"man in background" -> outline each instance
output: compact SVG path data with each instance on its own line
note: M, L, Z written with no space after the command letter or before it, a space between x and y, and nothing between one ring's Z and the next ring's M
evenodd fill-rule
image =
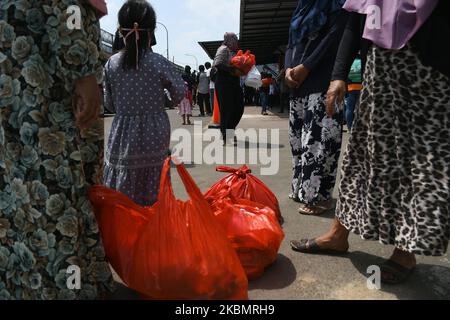
M209 82L209 89L210 95L209 93L210 105L211 111L209 115L212 115L212 111L214 108L214 102L215 86L214 82L211 78L211 71L212 66L210 62L206 62L205 64L206 72Z
M209 95L210 97L210 83L208 75L205 71L205 67L202 65L199 67L198 84L197 100L200 110L200 116L204 117L206 115L205 112L209 115L211 114L211 109Z

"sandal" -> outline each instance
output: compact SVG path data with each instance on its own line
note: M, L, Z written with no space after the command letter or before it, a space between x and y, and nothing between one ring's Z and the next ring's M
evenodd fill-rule
M415 270L415 267L411 268L407 268L391 260L388 260L380 266L381 272L381 282L385 284L395 285L403 283L407 281L411 276Z
M290 242L290 243L292 250L303 253L310 254L318 254L339 255L343 255L348 253L348 249L344 251L337 250L333 249L328 249L320 248L317 243L315 239L303 239L299 241L294 240Z
M318 205L310 205L302 204L298 210L299 213L303 215L314 216L319 216L325 213L333 208L333 205L331 200L330 200L319 203Z

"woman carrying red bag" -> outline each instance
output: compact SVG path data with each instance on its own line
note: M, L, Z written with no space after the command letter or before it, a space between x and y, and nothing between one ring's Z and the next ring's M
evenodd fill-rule
M243 91L240 85L240 77L244 74L240 70L232 66L231 62L238 49L238 39L235 33L226 33L224 36L224 41L222 45L218 50L215 57L213 65L217 70L217 74L215 82L215 86L217 97L219 104L222 137L224 141L224 145L227 143L227 130L235 130L239 123L244 112L244 108Z

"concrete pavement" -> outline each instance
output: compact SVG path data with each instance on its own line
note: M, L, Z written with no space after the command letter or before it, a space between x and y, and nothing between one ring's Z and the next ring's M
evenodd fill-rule
M367 266L379 264L392 253L393 248L376 242L364 241L352 234L350 238L350 253L342 257L315 255L306 255L294 252L290 249L289 241L294 239L314 237L327 231L334 216L332 211L321 217L310 217L302 216L297 213L298 204L287 198L290 191L291 159L288 137L288 122L287 115L272 114L266 117L260 115L260 109L247 106L240 128L264 128L280 130L280 143L271 147L279 150L280 170L276 176L259 176L260 165L251 165L255 174L277 195L285 221L283 226L286 236L279 253L278 261L267 270L263 277L250 283L249 297L254 300L265 299L285 299L399 299L450 299L450 254L443 257L418 257L418 266L416 272L408 283L400 286L383 286L381 290L369 290L367 286ZM206 190L225 175L215 172L215 166L187 164L187 168L202 191ZM173 174L175 192L178 197L186 199L186 194L177 175ZM172 129L181 128L181 119L174 110L169 110ZM126 299L137 298L124 290L116 293L117 299ZM202 120L205 127L210 119L194 117L193 120ZM111 118L106 120L106 133L109 133ZM348 140L348 134L344 133L344 149ZM182 127L193 131L192 127ZM337 187L333 196L337 197ZM197 109L194 114L199 114Z

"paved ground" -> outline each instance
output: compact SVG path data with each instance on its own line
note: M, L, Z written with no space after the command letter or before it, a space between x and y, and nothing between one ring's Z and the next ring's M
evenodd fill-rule
M332 211L322 217L305 217L297 213L297 204L288 199L291 164L290 150L288 140L288 122L287 115L275 114L267 117L259 116L259 110L253 107L247 107L240 128L267 128L280 130L280 143L271 147L279 150L280 170L277 176L259 176L260 166L251 166L254 171L275 193L278 197L285 221L284 228L286 236L279 253L278 261L268 269L263 277L250 283L250 298L255 300L262 299L377 299L450 299L450 256L434 258L419 258L417 271L409 283L398 287L384 286L381 291L367 289L366 271L368 266L378 264L392 252L393 247L383 246L376 242L363 241L358 237L352 235L350 239L351 248L349 254L343 257L303 255L290 250L289 241L300 237L314 237L326 231L334 217ZM201 165L187 165L189 172L204 192L224 175L215 172L215 166ZM174 173L174 190L181 199L186 197L182 186ZM181 120L172 109L169 113L173 129L181 127ZM129 299L136 298L124 289L117 293L116 299ZM192 118L196 120L203 120L206 126L209 118ZM108 119L106 129L108 133L112 119ZM344 134L345 146L348 140L348 134ZM249 149L256 148L256 145L249 145ZM192 131L194 127L183 127Z

